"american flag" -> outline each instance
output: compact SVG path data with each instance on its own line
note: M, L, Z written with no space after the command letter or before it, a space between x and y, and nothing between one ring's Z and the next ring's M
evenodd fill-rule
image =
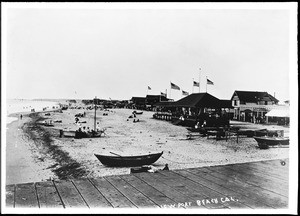
M214 84L211 80L207 79L207 84L211 85L215 85Z
M199 87L199 82L193 81L193 86Z
M189 95L189 93L183 90L182 91L182 95Z
M171 89L181 90L180 89L180 87L175 84L174 85L171 81Z

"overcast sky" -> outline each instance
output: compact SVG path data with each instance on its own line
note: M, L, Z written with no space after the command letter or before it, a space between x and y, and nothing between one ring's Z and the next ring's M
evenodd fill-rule
M139 9L130 9L126 8L116 9L58 8L54 9L48 8L42 8L8 8L5 19L6 29L3 33L6 37L6 63L6 91L8 98L94 98L129 99L133 96L143 96L147 94L159 94L166 91L170 97L170 81L189 93L199 92L199 88L192 86L193 79L199 81L199 68L201 68L200 84L201 92L206 92L206 75L215 85L207 85L207 92L221 99L230 99L235 90L256 91L266 91L281 100L289 100L289 74L291 69L289 65L290 55L289 45L290 27L290 11L285 9L267 9L263 10L253 9ZM171 90L171 98L176 100L181 98L181 91ZM149 85L151 90L146 90Z

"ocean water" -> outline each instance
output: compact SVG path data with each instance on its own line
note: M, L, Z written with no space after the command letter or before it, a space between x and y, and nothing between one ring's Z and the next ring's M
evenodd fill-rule
M46 101L37 101L21 99L8 99L6 105L6 111L7 115L6 120L6 124L8 124L18 119L19 118L13 117L9 117L9 115L13 113L18 113L29 112L32 110L30 109L35 109L36 113L37 111L41 111L44 109L42 108L47 108L49 111L53 109L53 105L55 108L59 108L59 106L58 102Z

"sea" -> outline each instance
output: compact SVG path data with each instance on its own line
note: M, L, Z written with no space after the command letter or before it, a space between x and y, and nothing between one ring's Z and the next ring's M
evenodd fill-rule
M22 113L27 112L25 113L31 112L31 109L33 109L37 112L38 111L42 111L43 109L44 108L48 108L45 110L51 110L59 108L59 104L58 102L48 101L41 101L25 99L7 99L6 102L6 111L7 115L6 120L6 124L8 124L18 119L19 118L14 117L10 117L9 115L15 113Z

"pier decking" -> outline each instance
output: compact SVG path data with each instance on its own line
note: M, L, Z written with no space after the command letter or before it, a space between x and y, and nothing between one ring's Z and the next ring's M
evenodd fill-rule
M89 178L63 181L51 181L21 184L11 185L6 185L6 206L14 208L26 207L39 208L46 208L50 207L61 208L79 207L84 208L141 208L145 207L156 208L193 208L216 209L279 209L288 208L288 192L289 184L288 180L289 172L289 159L283 160L274 160L207 167L193 168L181 170L165 171L160 171L157 173L138 173L125 175L100 177L93 179Z

